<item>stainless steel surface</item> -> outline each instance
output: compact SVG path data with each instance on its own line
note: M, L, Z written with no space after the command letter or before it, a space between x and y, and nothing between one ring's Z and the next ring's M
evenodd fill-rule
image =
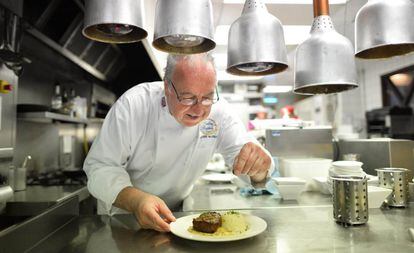
M283 30L281 22L275 17L268 12L266 7L261 0L246 0L242 14L237 20L233 22L229 30L228 43L227 72L237 75L264 75L277 73L286 70L288 66L286 48Z
M284 200L278 195L241 196L240 189L231 184L226 184L206 183L200 180L194 187L193 191L191 193L183 202L183 211L195 211L218 210L227 210L238 209L242 210L259 209L285 208L303 206L307 206L332 207L332 197L313 192L302 192L297 200ZM260 186L255 187L260 189Z
M0 158L8 158L13 157L14 149L15 148L0 148Z
M84 28L82 32L86 37L90 39L108 43L130 43L139 41L147 37L148 33L143 28L143 0L119 0L113 1L103 0L85 0L85 13Z
M330 17L326 15L316 16L313 22L309 38L299 45L296 51L295 59L294 92L301 94L313 94L334 93L349 90L358 87L353 45L348 39L337 32L336 31Z
M108 79L106 75L97 69L93 66L83 60L75 54L68 50L69 49L64 48L54 41L35 29L27 29L26 31L34 37L40 40L54 50L58 52L83 69L95 77L103 81L108 81Z
M367 182L367 178L357 177L332 177L333 191L333 216L334 220L340 223L354 225L365 224L368 220L369 215L368 210Z
M369 223L365 226L358 226L345 228L335 223L332 218L332 207L292 207L261 210L252 210L248 212L264 219L267 223L267 229L261 234L249 239L231 242L219 243L212 243L192 241L180 238L168 233L160 233L149 230L135 230L134 219L124 217L120 219L122 215L113 217L99 216L80 217L70 224L79 230L76 238L66 244L60 252L83 252L87 253L100 252L149 252L153 253L162 252L213 252L222 253L236 252L240 253L263 252L355 252L373 252L377 253L400 252L412 252L413 245L407 232L414 224L414 209L396 209L384 210L376 209L371 211ZM179 212L174 214L177 218L192 214L191 212ZM54 238L66 234L58 232Z
M414 158L413 154L414 146L414 142L410 140L381 138L377 139L367 139L345 140L341 140L338 142L339 156L340 158L343 154L350 153L356 153L360 154L360 161L363 162L363 169L367 174L376 175L375 169L380 168L393 167L402 168L406 168L410 170L409 176L409 180L412 179L414 168Z
M266 130L266 147L274 157L312 157L333 159L332 131L332 127L320 127L318 128L286 128L270 129Z
M158 0L156 4L153 46L159 50L171 53L193 54L210 51L216 46L214 39L213 6L210 0Z
M414 51L414 31L413 27L414 21L414 2L411 0L369 0L358 12L355 19L355 34L356 56L361 58L370 59L385 58L408 53Z
M26 112L18 113L18 118L23 120L42 123L50 123L54 121L70 122L75 123L81 123L85 124L89 121L87 119L83 119L79 118L71 117L70 116L57 113L50 112L46 111L48 112Z
M386 201L389 206L404 207L408 206L409 197L408 174L408 170L404 168L381 168L376 170L378 174L379 182L379 186L393 190L391 195L387 199Z
M79 215L79 204L77 198L71 198L50 207L35 216L27 216L27 214L13 214L0 216L0 224L9 226L2 227L0 233L0 252L27 252L59 229ZM8 224L11 220L16 222L14 223Z
M77 196L80 201L85 200L90 195L88 190L86 186L27 186L26 191L16 192L10 202L60 202L72 197Z

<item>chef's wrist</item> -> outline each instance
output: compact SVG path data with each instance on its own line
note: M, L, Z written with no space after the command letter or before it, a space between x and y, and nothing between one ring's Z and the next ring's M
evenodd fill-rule
M139 206L141 201L146 193L136 188L129 186L121 190L117 197L115 202L114 205L127 211L133 213L137 210Z

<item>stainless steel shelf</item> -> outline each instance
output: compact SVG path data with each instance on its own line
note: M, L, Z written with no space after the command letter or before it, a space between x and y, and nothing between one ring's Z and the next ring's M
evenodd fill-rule
M27 121L43 123L51 123L55 121L65 122L69 123L86 124L88 123L88 119L82 119L71 117L67 115L57 113L49 112L26 112L22 113L18 113L18 119L24 120Z

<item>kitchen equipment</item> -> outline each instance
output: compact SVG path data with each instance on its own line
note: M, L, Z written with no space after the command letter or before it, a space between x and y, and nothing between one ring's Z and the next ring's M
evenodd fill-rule
M4 62L10 63L19 64L23 63L23 57L20 53L21 29L21 25L20 18L9 10L5 8L0 7L0 59Z
M347 154L343 154L343 160L348 161L360 161L360 154L354 153L349 153Z
M408 182L408 170L404 168L382 168L380 169L376 169L379 179L379 186L385 188L392 189L392 193L387 199L387 203L389 206L400 207L404 207L408 206L409 193Z
M387 137L399 139L409 139L414 140L414 116L413 109L407 105L402 106L404 107L396 106L390 106L372 110L366 112L367 125L367 129L368 137ZM407 99L408 103L412 99Z
M15 185L14 190L17 191L21 191L26 190L27 178L27 173L28 167L31 162L32 159L30 155L29 155L27 156L26 156L23 163L21 167L16 168L15 173Z
M291 127L283 127L279 128L266 129L266 147L274 157L283 158L320 158L333 159L332 131L332 127L305 127L301 128Z
M6 185L0 185L0 203L4 203L8 201L13 195L13 191L11 187Z
M10 187L14 190L15 186L15 168L14 166L10 166L9 168L8 175L8 183Z
M90 100L89 117L94 118L105 118L105 117L109 111L113 103L115 103L116 99L116 95L112 92L111 91L100 86L96 84L95 83L92 87L92 91L90 95Z
M367 179L364 177L332 177L333 183L333 215L335 221L344 225L354 225L365 224L368 220L368 207L367 184Z
M101 0L85 0L85 11L84 28L82 31L83 35L88 38L94 40L107 43L127 43L136 42L146 38L148 33L143 28L143 4L142 0L103 1Z
M301 94L312 94L335 93L352 89L358 87L355 62L354 57L354 50L352 44L348 39L337 32L336 31L329 15L329 5L328 0L314 0L314 19L309 38L296 48L295 65L294 92Z
M414 51L414 31L413 27L414 21L414 2L411 0L369 0L358 12L355 19L355 35L356 57L367 59L385 58L408 53Z
M412 178L414 166L414 159L413 154L414 142L409 140L382 138L375 138L373 139L340 140L337 144L338 148L338 157L342 157L342 154L353 153L357 153L361 155L361 162L363 162L363 170L368 174L375 175L378 173L374 170L378 168L397 167L406 168L410 170L409 172L408 179L411 180Z
M192 54L200 53L209 51L215 48L216 44L214 41L213 8L210 0L158 0L156 4L155 17L153 46L159 50L171 53Z
M228 43L227 72L236 75L265 75L277 73L288 69L286 48L283 30L281 22L275 17L268 12L266 6L259 0L246 0L242 14L237 20L233 22L229 30Z

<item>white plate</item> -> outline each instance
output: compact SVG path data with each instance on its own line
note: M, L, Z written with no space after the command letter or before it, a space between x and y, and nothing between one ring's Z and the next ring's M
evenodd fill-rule
M232 241L246 239L257 235L265 231L267 227L267 223L263 219L259 217L247 214L243 214L245 217L246 221L249 226L248 230L243 233L238 235L214 237L212 236L207 236L196 234L190 233L188 230L189 227L192 226L192 222L193 218L199 217L199 214L192 215L186 216L179 218L174 222L170 223L170 229L173 234L179 237L186 239L199 241L214 242Z
M232 180L235 176L232 174L227 174L217 173L215 174L207 174L202 176L201 178L204 180L212 182L231 182Z

